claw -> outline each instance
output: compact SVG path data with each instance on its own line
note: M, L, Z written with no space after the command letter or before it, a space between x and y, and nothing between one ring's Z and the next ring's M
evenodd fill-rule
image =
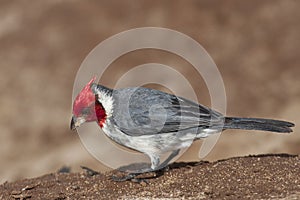
M120 177L113 175L112 178L113 181L120 182L129 181L129 180L135 183L144 183L148 184L149 183L148 179L144 178L135 178L141 174L143 173L132 173L125 176L121 177Z

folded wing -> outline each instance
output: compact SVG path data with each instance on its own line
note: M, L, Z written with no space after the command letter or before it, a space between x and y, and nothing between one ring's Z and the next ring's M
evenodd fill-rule
M113 95L115 100L114 105L114 109L112 118L119 129L130 136L151 135L178 131L198 128L199 131L210 127L215 128L221 127L224 119L223 115L204 106L198 104L189 100L156 90L146 88L138 87L136 88L128 88L115 90Z

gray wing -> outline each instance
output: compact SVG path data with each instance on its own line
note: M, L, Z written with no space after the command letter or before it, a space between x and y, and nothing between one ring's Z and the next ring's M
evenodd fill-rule
M195 128L203 129L222 124L224 118L221 114L206 107L198 104L189 100L156 90L140 87L135 88L128 88L116 90L113 92L114 100L114 107L112 119L119 129L128 135L132 136L149 135L180 131Z

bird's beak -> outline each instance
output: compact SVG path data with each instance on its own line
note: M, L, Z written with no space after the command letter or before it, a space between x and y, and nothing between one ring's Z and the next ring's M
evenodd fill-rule
M83 123L85 122L85 119L81 117L75 118L77 117L72 116L71 122L70 125L70 129L73 130L74 130L78 127Z
M75 130L76 129L75 122L76 124L76 120L74 116L72 116L71 123L70 124L70 128L71 130Z

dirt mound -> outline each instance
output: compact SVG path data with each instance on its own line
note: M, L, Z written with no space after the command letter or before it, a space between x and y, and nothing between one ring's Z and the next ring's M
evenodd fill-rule
M240 198L257 199L295 199L300 198L300 157L298 156L283 154L277 154L275 155L264 155L232 158L213 162L185 163L176 163L171 165L168 171L164 172L164 174L155 178L143 177L147 178L147 182L137 183L128 181L126 182L115 182L111 180L111 175L117 173L113 171L108 173L91 176L85 172L79 173L54 173L31 179L22 180L11 183L6 182L0 186L0 199L79 199L83 198L96 199L151 199L155 198L190 199L236 199Z
M291 154L300 154L300 117L299 113L300 107L300 38L299 13L300 1L261 0L243 1L213 1L207 0L175 1L132 1L128 0L118 1L105 1L101 0L79 1L37 0L23 1L0 0L0 131L0 183L35 177L55 171L64 164L72 167L72 172L80 172L80 164L99 170L106 169L104 165L100 166L99 161L93 158L83 146L78 136L69 130L69 125L71 116L73 83L80 65L91 50L101 42L120 32L139 27L160 27L169 28L187 35L202 45L216 63L224 81L227 99L227 116L234 116L270 118L290 121L296 124L293 134L276 134L260 132L229 130L222 134L213 150L205 159L211 161L232 157L252 154L285 152ZM177 81L173 76L163 76L160 69L148 75L154 84L146 86L161 90L176 88L177 94L189 99L195 94L201 104L211 107L211 95L203 78L186 59L169 52L153 49L141 49L122 56L111 63L101 78L99 73L93 74L100 78L99 83L109 87L114 87L124 75L129 75L129 71L142 64L157 63L171 67L185 78L186 82ZM201 141L196 141L180 159L185 162L197 160ZM128 81L127 85L140 86L136 78L144 78L146 73L142 73ZM187 83L191 85L194 90L187 90L182 86ZM173 42L172 38L165 38L160 43ZM100 69L105 67L100 60L97 65ZM130 45L139 43L138 37ZM184 49L190 49L187 43ZM160 76L162 81L155 81Z

